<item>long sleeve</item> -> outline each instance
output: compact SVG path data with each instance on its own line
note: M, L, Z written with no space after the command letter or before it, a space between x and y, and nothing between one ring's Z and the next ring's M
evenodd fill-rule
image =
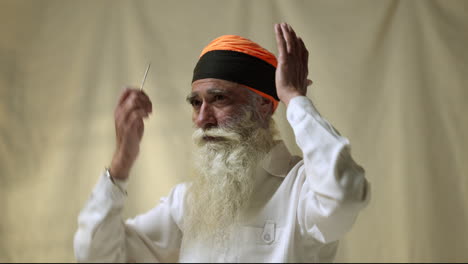
M125 190L125 184L113 182L102 174L87 203L80 213L78 220L78 228L74 238L74 245L75 255L78 262L172 262L177 260L180 247L182 234L178 224L182 214L182 206L184 186L180 185L175 187L167 198L163 198L158 206L146 213L124 222L121 215L126 197Z
M310 99L302 96L291 99L287 111L287 118L293 129L297 143L303 153L304 162L303 167L299 169L299 174L305 174L303 185L300 192L297 215L300 228L302 234L310 236L323 243L333 242L341 238L352 226L359 212L368 202L370 198L369 185L365 178L363 169L355 163L350 154L349 141L343 137L318 113Z

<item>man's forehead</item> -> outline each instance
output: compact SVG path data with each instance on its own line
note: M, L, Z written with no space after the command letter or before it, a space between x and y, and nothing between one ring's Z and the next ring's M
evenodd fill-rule
M196 81L192 85L192 90L191 95L204 94L215 94L226 93L224 94L231 93L242 94L242 88L239 84L232 82L223 80L215 79L205 79Z
M208 79L204 79L198 80L192 83L192 91L202 90L206 90L215 88L223 90L235 89L238 88L239 84L230 81L218 79L210 78L206 78Z

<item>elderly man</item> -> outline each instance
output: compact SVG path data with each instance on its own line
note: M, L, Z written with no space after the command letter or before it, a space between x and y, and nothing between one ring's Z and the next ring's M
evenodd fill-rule
M303 42L288 24L276 24L275 29L279 55L277 61L274 55L248 39L230 35L218 37L204 49L194 71L192 91L186 99L193 107L193 119L196 129L193 136L196 147L196 175L190 183L179 184L154 209L133 219L122 221L121 214L126 195L125 190L131 168L137 156L143 132L143 121L152 110L151 102L145 94L137 89L126 89L120 98L115 113L117 148L110 167L101 177L79 218L79 226L74 239L75 253L78 261L121 262L328 262L334 259L339 239L351 228L359 212L369 201L369 190L363 169L354 162L350 155L348 140L340 135L318 112L306 95L307 86L312 83L308 78L308 52ZM272 116L280 100L287 106L287 118L294 131L297 143L303 154L303 159L291 155L282 141L278 140Z

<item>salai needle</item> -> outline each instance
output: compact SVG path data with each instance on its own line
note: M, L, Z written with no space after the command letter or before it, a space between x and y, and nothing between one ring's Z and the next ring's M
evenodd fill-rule
M141 92L142 91L147 77L147 75L151 65L151 62L150 62L147 67L145 72L140 88Z

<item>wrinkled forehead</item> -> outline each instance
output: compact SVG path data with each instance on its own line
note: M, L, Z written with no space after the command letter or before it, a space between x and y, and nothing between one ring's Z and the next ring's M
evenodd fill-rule
M226 90L232 90L241 88L239 84L237 83L225 80L212 78L207 78L205 79L201 79L196 81L192 83L192 91L199 91L199 90L215 88Z
M192 91L190 94L194 95L205 94L221 94L221 93L234 95L245 96L248 92L246 88L241 85L237 83L225 80L210 78L198 80L192 83Z

